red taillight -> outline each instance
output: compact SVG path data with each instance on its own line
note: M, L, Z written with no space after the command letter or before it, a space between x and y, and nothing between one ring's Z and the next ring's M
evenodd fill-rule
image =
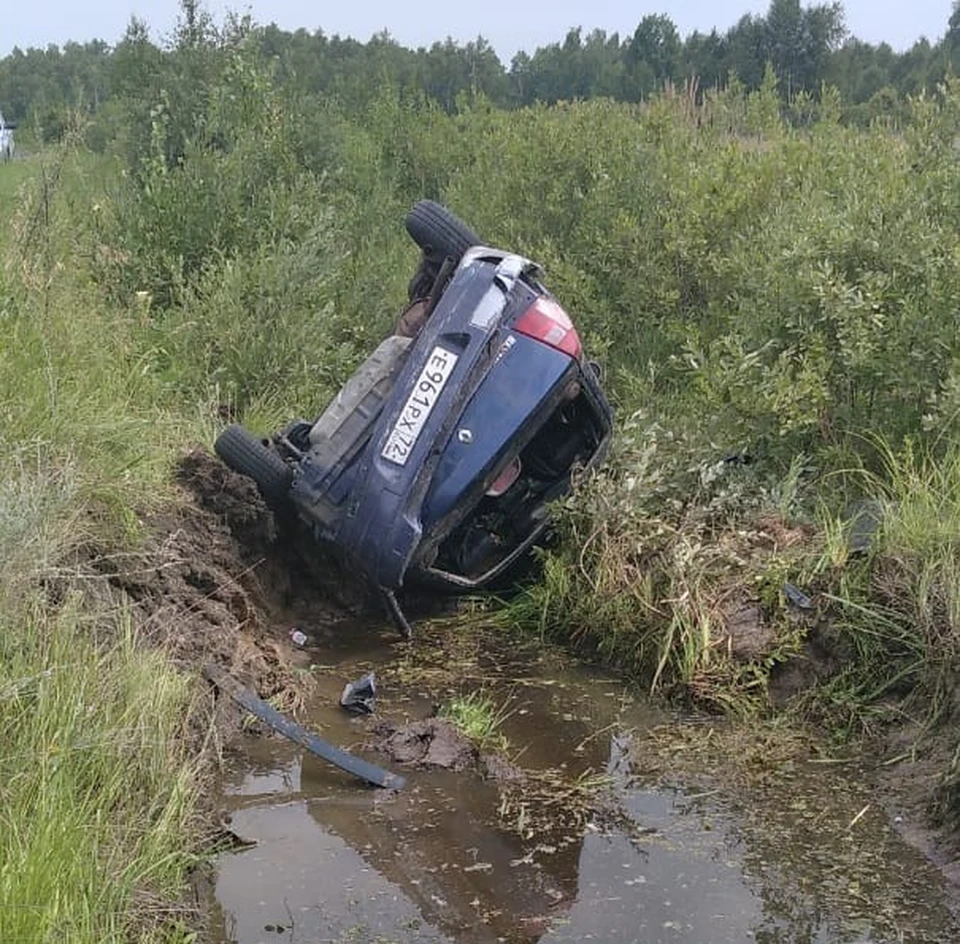
M519 457L514 457L510 464L508 464L492 483L486 492L487 496L496 498L501 496L515 483L521 472L521 462Z
M582 349L579 337L570 319L564 310L552 299L539 296L515 324L514 328L517 332L536 339L566 353L572 357L579 358Z

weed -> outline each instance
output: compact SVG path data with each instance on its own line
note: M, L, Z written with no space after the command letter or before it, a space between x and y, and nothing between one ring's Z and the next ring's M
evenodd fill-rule
M560 539L544 554L542 577L508 606L500 618L556 635L609 662L617 663L643 678L652 689L680 689L703 703L744 714L767 707L765 677L771 667L797 650L802 632L785 618L782 596L783 582L804 568L815 544L809 527L789 524L776 511L778 492L760 477L728 463L698 463L687 447L672 441L664 449L659 431L651 427L631 444L629 427L607 472L582 483L559 511ZM787 481L793 494L797 491L797 474L790 472Z
M908 444L901 452L879 443L883 473L861 473L866 489L872 490L876 530L871 537L868 557L858 566L845 561L835 577L836 589L830 598L837 612L837 625L855 653L854 667L828 690L862 707L898 695L930 723L952 715L955 677L960 663L960 450L951 445L938 456L927 448ZM836 549L830 556L832 564L844 559ZM843 538L835 536L831 543L835 549Z
M164 941L178 938L173 925L193 918L172 904L181 897L185 871L195 863L199 770L185 726L192 700L190 683L162 654L141 647L132 613L80 573L75 563L90 543L131 541L139 529L137 513L163 495L172 442L182 439L191 422L162 411L156 380L143 370L127 312L108 309L75 254L66 266L62 257L77 250L73 201L88 183L86 157L66 150L32 159L4 242L0 284L0 599L0 720L4 733L0 757L0 940Z
M603 819L615 819L617 813L609 795L612 780L608 775L586 770L574 778L556 768L536 771L525 771L521 780L501 784L498 815L502 823L525 839L550 837L565 842L577 841L588 824Z
M462 734L476 744L481 751L505 751L508 746L508 742L500 727L512 713L506 701L498 707L495 702L481 691L475 691L463 696L456 696L440 708L439 716L452 722Z

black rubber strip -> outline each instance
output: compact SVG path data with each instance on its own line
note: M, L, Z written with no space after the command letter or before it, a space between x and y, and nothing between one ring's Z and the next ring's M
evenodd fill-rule
M289 739L324 760L368 783L384 788L398 790L405 786L405 779L338 748L309 731L271 706L241 684L218 665L209 663L204 666L204 675L222 691L258 718Z

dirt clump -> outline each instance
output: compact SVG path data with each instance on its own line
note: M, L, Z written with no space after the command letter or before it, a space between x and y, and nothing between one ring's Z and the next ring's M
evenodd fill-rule
M753 600L734 599L727 602L722 609L723 630L721 643L735 661L743 663L762 658L775 647L777 637L775 631L767 622L759 605Z
M778 708L785 707L791 700L833 677L849 659L849 647L841 638L837 630L831 626L828 620L823 620L810 626L801 644L800 652L773 666L770 672L768 690L772 704Z
M389 721L379 721L373 729L372 748L398 763L417 767L446 769L458 772L478 766L480 756L479 751L452 723L439 718L429 718L400 725Z
M210 453L198 447L183 456L175 469L175 480L181 488L176 504L142 517L147 538L137 552L92 555L89 565L129 602L146 643L164 647L178 664L191 671L212 660L230 671L231 675L288 711L300 707L306 692L305 674L296 669L305 658L289 641L290 626L308 626L312 636L320 640L343 615L341 608L329 602L325 582L303 575L304 564L293 538L263 501L252 480L231 471Z
M235 472L204 450L198 448L192 450L181 458L175 472L175 480L189 491L208 511L222 519L247 554L267 551L277 538L277 525L273 514L263 500L253 480Z
M397 763L422 768L444 769L459 772L470 769L475 770L485 779L501 785L518 785L527 779L526 773L501 754L483 752L452 723L440 718L432 717L402 724L386 720L378 721L372 728L373 739L368 746Z

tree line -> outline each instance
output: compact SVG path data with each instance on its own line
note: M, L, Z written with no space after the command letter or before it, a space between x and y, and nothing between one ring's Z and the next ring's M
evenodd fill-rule
M802 6L800 0L772 0L765 15L745 15L728 31L692 32L683 39L671 18L661 14L644 15L631 35L571 29L561 41L516 54L507 67L484 38L462 43L449 39L416 49L405 47L384 32L365 42L305 29L286 31L273 24L257 28L235 17L217 28L198 0L182 0L180 20L171 43L154 43L143 21L132 20L123 38L112 46L101 40L13 51L0 61L0 105L10 121L35 122L47 137L57 137L69 111L97 112L109 101L158 83L169 69L178 69L185 50L215 32L244 35L271 64L273 80L298 92L337 98L347 107L365 105L385 86L428 98L451 112L461 95L483 96L501 108L604 96L619 101L638 101L666 88L684 88L689 95L725 85L734 78L748 90L759 88L769 65L775 71L781 96L788 101L805 92L816 97L825 83L837 89L854 121L896 112L905 97L933 87L960 62L960 6L956 2L943 36L934 42L922 37L904 52L858 40L847 32L841 2Z

